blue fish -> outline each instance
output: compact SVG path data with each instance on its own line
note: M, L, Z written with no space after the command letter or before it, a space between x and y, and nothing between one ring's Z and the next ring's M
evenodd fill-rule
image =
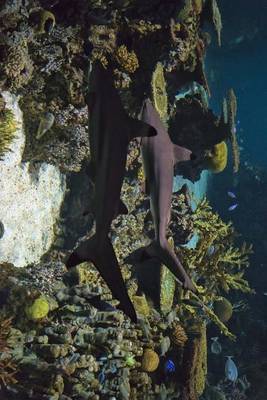
M233 382L237 382L236 381L238 377L238 370L236 365L232 359L233 356L227 356L227 360L225 366L225 373L226 379L227 379Z
M233 198L234 200L236 197L236 196L234 192L230 191L227 192L227 193L229 197Z
M236 203L232 205L228 208L228 211L232 211L236 209L238 205L238 203Z
M172 360L168 359L165 363L164 367L165 373L174 373L176 369L174 362Z

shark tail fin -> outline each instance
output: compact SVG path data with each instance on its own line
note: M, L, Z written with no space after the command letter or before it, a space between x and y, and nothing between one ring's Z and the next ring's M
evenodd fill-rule
M147 246L144 250L146 257L155 257L170 270L175 277L177 281L183 288L187 290L191 290L192 292L196 292L196 289L194 285L184 269L178 258L172 249L170 245L166 239L165 245L161 245L156 242L152 242L149 246Z
M136 313L127 291L121 272L114 250L109 238L107 237L104 243L99 244L95 235L89 239L81 243L79 247L70 255L66 262L67 270L83 262L89 261L93 262L96 268L106 283L115 298L119 300L120 304L118 306L133 322L137 321Z
M137 137L148 137L155 136L157 133L156 129L154 128L150 125L144 122L137 119L131 118L130 119L130 123L131 129L129 133L129 141Z

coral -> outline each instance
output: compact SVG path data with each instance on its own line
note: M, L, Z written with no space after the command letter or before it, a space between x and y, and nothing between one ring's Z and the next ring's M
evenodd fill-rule
M174 323L172 327L171 336L171 340L176 346L183 347L186 343L188 339L188 337L182 325L178 323Z
M205 391L205 399L208 400L226 400L226 396L225 395L221 390L214 386L208 386Z
M122 69L130 73L134 73L139 66L139 63L136 55L134 51L129 52L126 46L124 45L120 45L116 50L115 56L116 60Z
M206 164L208 168L209 169L214 173L219 173L223 171L226 168L228 155L228 151L226 143L223 140L223 142L216 144L213 148L209 153L205 161Z
M117 31L115 28L105 25L93 25L90 27L90 31L89 40L92 44L94 48L99 50L103 51L103 54L111 53L115 50L116 46L116 39Z
M130 30L134 32L138 32L140 35L142 37L161 29L161 25L159 24L154 24L150 21L146 21L141 19L141 20L132 21L129 25Z
M233 311L233 307L231 303L225 298L223 297L219 297L221 298L216 298L216 299L213 304L213 308L215 313L219 318L222 322L228 322L232 316Z
M195 10L196 14L200 14L202 10L203 6L203 0L193 0L193 9Z
M29 54L27 40L24 38L18 38L15 36L10 38L6 44L5 48L3 61L2 65L3 71L8 81L4 85L12 90L15 90L19 88L28 84L32 77L33 71L33 64Z
M211 208L206 199L205 199L198 204L193 216L194 228L199 237L195 249L180 248L180 252L185 268L195 272L195 282L197 285L198 295L191 294L190 296L201 306L205 314L216 324L223 333L230 337L234 338L222 322L210 308L208 304L216 299L222 291L228 292L230 289L239 290L246 293L254 293L248 283L243 277L245 268L249 265L248 260L248 256L252 251L251 247L245 243L239 248L235 246L235 233L231 222L225 224L217 214L213 213ZM195 308L189 305L181 304L181 308L193 316L197 316ZM202 284L198 286L198 281Z
M53 29L55 25L56 22L55 17L53 13L47 10L41 10L39 13L38 17L39 21L38 25L36 29L36 33L39 34L50 33Z
M204 391L205 387L207 371L207 348L206 327L205 322L193 328L194 332L195 338L189 340L184 350L184 361L182 366L183 374L183 380L182 399L185 400L189 399L192 400L197 400L201 396Z
M216 0L209 0L209 1L211 5L211 9L212 21L214 25L215 29L217 35L218 45L221 46L221 39L222 21L220 11Z
M12 326L12 317L7 319L0 319L0 390L2 385L7 385L16 383L17 381L15 377L18 371L17 366L11 356L10 351L9 339Z
M47 300L44 296L40 296L39 298L35 299L33 303L25 309L26 314L28 318L35 321L41 319L45 318L48 314L49 310L49 304Z
M16 131L18 127L18 125L15 119L13 112L11 110L4 108L0 103L0 160L3 159L4 155L9 151L9 148L13 140L15 139L16 135Z
M159 357L157 353L151 349L145 349L144 352L142 360L142 369L147 372L152 372L156 370L158 368L159 364Z
M166 84L164 76L163 66L161 63L157 63L156 67L152 75L151 85L152 89L152 97L154 106L158 112L160 116L160 118L164 121L166 121L167 117L168 108L168 102L166 88Z
M239 169L240 159L240 152L237 140L236 133L235 121L237 110L237 100L234 92L233 89L230 89L228 95L228 122L230 129L231 136L230 137L232 149L233 159L233 173L237 173Z
M145 295L140 296L136 296L136 295L132 297L132 300L137 313L147 317L150 313L150 309L146 299Z

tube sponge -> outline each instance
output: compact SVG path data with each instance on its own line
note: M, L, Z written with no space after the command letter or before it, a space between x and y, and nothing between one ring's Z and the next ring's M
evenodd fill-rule
M221 172L226 168L228 156L228 151L226 143L223 141L214 146L210 153L206 159L206 164L208 169L212 171L213 173L217 173Z

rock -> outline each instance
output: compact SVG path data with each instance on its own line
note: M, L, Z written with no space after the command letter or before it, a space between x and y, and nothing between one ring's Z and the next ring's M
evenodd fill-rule
M0 185L1 189L0 196L0 221L5 225L5 231L0 243L0 262L9 262L13 264L17 267L22 267L38 262L43 254L47 252L54 240L54 226L59 215L66 188L65 178L56 167L46 163L40 163L37 167L31 168L30 162L21 162L25 141L22 113L19 107L17 98L8 92L2 92L7 108L12 110L15 114L15 118L19 126L16 133L16 138L11 145L11 152L8 152L0 162Z

